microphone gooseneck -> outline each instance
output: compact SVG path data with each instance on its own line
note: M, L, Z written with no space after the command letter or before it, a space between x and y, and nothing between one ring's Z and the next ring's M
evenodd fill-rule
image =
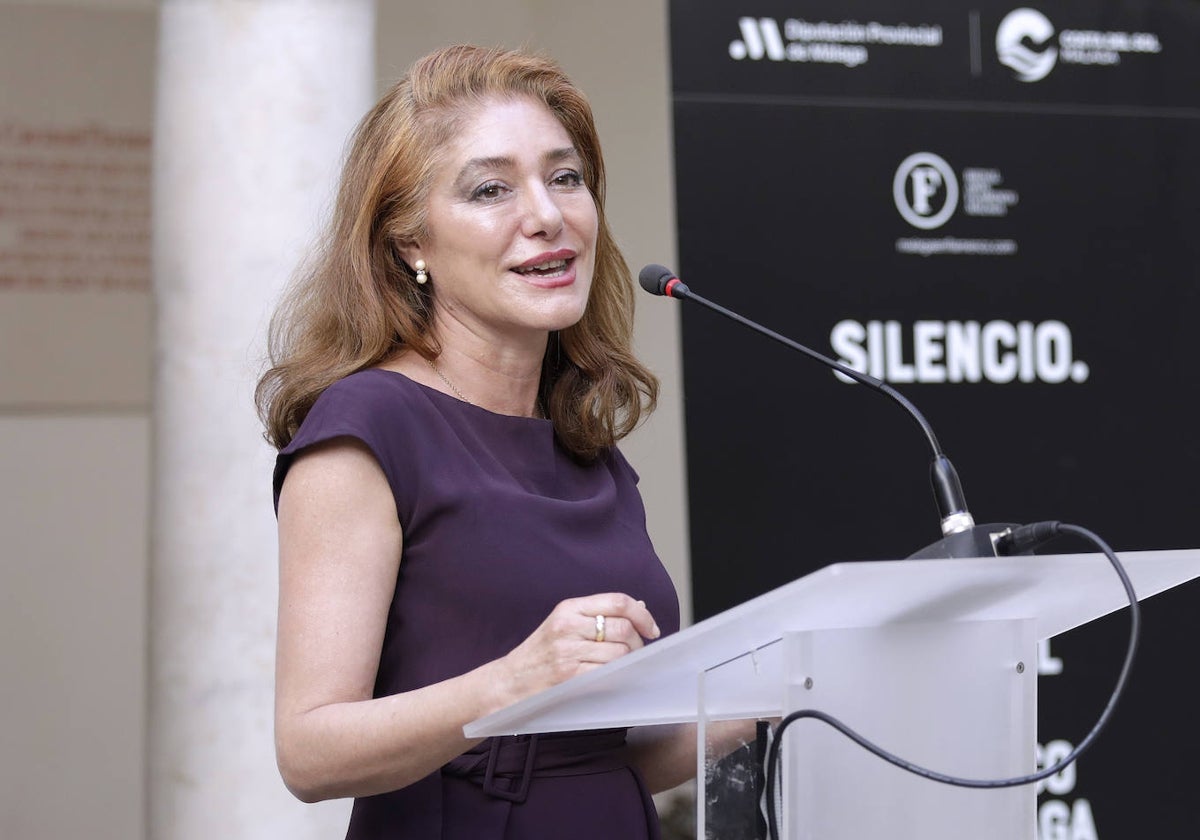
M651 294L693 301L793 349L890 399L904 409L922 430L932 451L931 480L943 535L952 542L942 541L922 550L917 556L942 557L962 557L996 553L991 527L976 528L975 522L967 507L960 480L954 467L943 451L931 426L915 405L888 384L822 354L695 293L668 268L650 263L639 272L639 284Z

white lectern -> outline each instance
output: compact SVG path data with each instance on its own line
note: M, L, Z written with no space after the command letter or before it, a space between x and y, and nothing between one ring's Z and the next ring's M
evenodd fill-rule
M714 722L779 717L805 707L827 712L889 751L939 772L976 778L1002 778L1035 771L1037 643L1121 608L1128 603L1119 579L1103 554L843 563L827 567L646 647L642 650L466 726L469 737L687 722L698 723L698 836L732 840L735 832L712 833L724 803L705 789L731 744L713 734L737 727ZM1035 840L1035 794L1032 787L980 790L950 787L913 776L874 757L821 722L799 720L785 733L781 830L787 840L860 840L874 838L937 840ZM1200 550L1127 552L1120 554L1140 600L1200 576Z

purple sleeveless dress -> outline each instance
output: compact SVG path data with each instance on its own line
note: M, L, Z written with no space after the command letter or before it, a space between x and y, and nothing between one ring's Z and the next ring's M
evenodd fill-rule
M362 440L376 456L390 484L404 536L404 549L383 643L374 696L386 696L447 679L507 653L529 635L562 599L617 590L645 601L665 635L679 629L676 591L649 542L635 471L615 448L591 465L579 465L557 444L550 421L500 415L461 401L390 371L374 369L356 373L332 385L320 396L291 443L278 456L274 479L276 497L295 454L314 444L344 435ZM489 739L433 774L401 790L355 800L347 840L467 840L553 838L581 840L658 838L658 818L641 778L621 757L624 730Z

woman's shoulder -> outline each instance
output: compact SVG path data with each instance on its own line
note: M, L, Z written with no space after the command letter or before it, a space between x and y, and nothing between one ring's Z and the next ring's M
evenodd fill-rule
M322 392L309 411L292 441L281 451L290 452L338 436L359 437L371 443L403 424L404 415L420 411L427 400L423 398L423 387L400 373L378 368L370 368L353 373L333 383Z
M290 442L277 455L274 482L276 502L285 476L296 457L311 447L341 438L353 438L366 445L391 479L394 464L410 461L413 448L421 445L415 432L428 425L429 401L422 386L401 374L384 369L372 368L353 373L331 384L319 395Z
M334 382L322 393L317 402L333 400L370 404L381 402L391 403L418 395L423 387L403 374L392 370L377 367L363 369L348 375Z

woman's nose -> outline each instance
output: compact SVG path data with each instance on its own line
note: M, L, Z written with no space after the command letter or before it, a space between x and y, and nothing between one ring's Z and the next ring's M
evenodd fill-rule
M553 239L561 230L564 222L562 211L552 193L543 185L540 184L527 190L524 199L524 208L523 231L527 236L542 236Z

